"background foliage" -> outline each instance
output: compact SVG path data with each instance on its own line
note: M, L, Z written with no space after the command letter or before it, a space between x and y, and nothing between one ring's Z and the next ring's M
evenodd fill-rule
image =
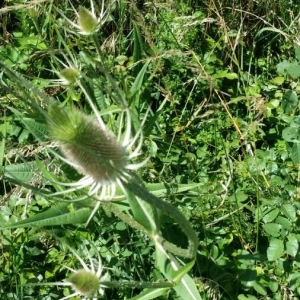
M140 174L147 183L163 183L167 189L165 200L174 204L185 214L197 231L200 241L196 264L190 274L196 283L203 299L300 299L299 220L299 189L300 137L299 133L300 51L300 6L298 1L207 1L153 0L148 2L142 1L115 1L109 20L101 30L101 43L111 72L141 116L145 113L145 103L151 107L153 124L146 124L144 153L151 158ZM58 299L71 292L67 289L51 286L29 286L31 282L62 281L68 272L64 266L74 267L75 261L53 236L62 237L80 251L92 242L100 252L104 264L115 280L157 281L161 276L154 265L153 246L143 235L134 231L117 218L111 217L102 209L89 227L68 225L40 230L33 228L2 230L0 248L0 299ZM0 224L34 215L52 205L25 184L37 188L47 188L45 174L54 174L56 178L79 178L73 171L52 158L45 144L38 142L29 131L30 120L38 120L36 115L21 101L1 91L0 129L1 139L0 155L2 180L0 191ZM63 21L55 6L71 16L70 2L55 1L31 5L12 0L6 2L0 12L1 31L0 59L52 96L63 102L76 101L78 106L87 109L82 95L51 83L59 66L53 56L62 56L65 48L64 35L69 33L59 30ZM126 299L138 294L138 289L107 289L104 299ZM81 51L92 46L88 42L75 39L67 46L79 61L85 61ZM175 225L167 217L163 228L170 238L179 241L181 237ZM137 93L132 93L137 75L147 63L147 71ZM176 192L177 185L197 183L197 188L186 192ZM8 108L13 107L26 116L29 125L25 127L16 113ZM99 82L97 93L108 93L104 82ZM45 165L48 173L42 171L40 164ZM177 299L171 292L166 298ZM80 1L71 1L76 8Z

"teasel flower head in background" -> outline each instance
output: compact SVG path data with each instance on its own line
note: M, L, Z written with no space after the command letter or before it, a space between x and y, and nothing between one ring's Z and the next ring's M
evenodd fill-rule
M106 10L104 5L106 1L102 0L101 9L98 18L96 14L94 5L93 0L90 0L90 10L82 6L79 6L78 10L75 9L73 5L70 0L71 7L72 6L77 18L77 23L72 21L65 16L60 10L60 12L68 22L71 26L75 28L79 34L86 35L90 35L98 31L101 27L106 21L109 15L109 11L112 4L113 4L114 0L110 1L107 5L108 7Z
M100 296L104 295L104 288L106 287L105 283L110 277L108 273L103 274L103 269L102 261L98 253L97 257L98 259L93 258L88 250L85 246L84 252L85 256L87 256L90 264L86 264L84 260L81 257L79 253L69 246L67 247L72 253L80 264L81 268L77 270L69 267L65 266L65 268L69 269L72 273L67 279L62 282L56 282L52 283L54 285L61 286L70 287L75 291L69 295L62 298L59 300L66 300L75 297L80 296L83 300L92 299L99 299L99 295ZM52 285L49 282L47 285Z

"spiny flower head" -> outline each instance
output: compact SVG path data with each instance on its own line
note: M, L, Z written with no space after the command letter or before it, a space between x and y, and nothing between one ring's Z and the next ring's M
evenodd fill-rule
M106 128L102 126L94 119L87 116L75 108L63 109L55 105L51 105L49 109L49 132L52 139L57 142L62 152L67 159L72 162L73 166L80 172L91 177L96 182L104 184L114 182L118 176L118 173L124 169L127 163L126 150L118 141L116 136Z
M79 6L78 13L78 24L82 32L86 33L87 34L92 33L97 30L96 29L98 25L98 21L94 13L81 6Z
M64 109L54 104L49 106L48 125L50 138L56 142L64 156L60 158L84 175L78 182L68 183L59 183L62 185L69 186L70 189L55 193L55 195L62 194L89 187L89 195L97 195L98 200L95 204L93 209L87 222L88 223L97 211L102 201L109 201L114 200L118 186L125 195L127 192L124 185L132 176L131 171L139 168L145 164L147 159L139 163L132 163L132 160L139 156L143 141L142 132L142 125L133 137L131 134L132 126L132 121L129 108L125 106L120 110L119 127L117 135L108 129L102 119L89 94L79 80L78 85L82 90L96 117L93 118L74 108L70 108Z
M67 246L80 263L83 268L76 270L66 266L66 268L73 272L64 282L55 283L58 285L63 286L71 286L75 292L59 300L64 300L69 299L73 297L79 296L84 297L81 299L98 299L98 294L103 295L104 291L103 289L105 285L102 284L109 278L108 272L103 275L103 268L101 259L98 253L98 260L95 264L95 259L92 258L87 248L85 248L84 254L88 257L90 264L88 266L78 253L71 247Z
M82 269L77 271L71 274L71 276L66 280L71 283L74 290L78 292L81 295L87 296L91 296L95 295L98 291L100 287L100 279L94 271Z
M77 29L79 34L86 35L90 35L96 32L105 22L108 16L108 9L105 10L104 4L105 0L102 0L101 11L99 17L96 16L95 11L93 0L91 0L90 3L91 10L89 10L83 6L79 6L78 10L75 9L70 1L71 6L72 6L77 17L77 23L74 22L67 18L63 13L64 12L60 12L64 17L73 27ZM112 3L115 1L113 0L110 2Z
M61 78L61 83L64 84L71 84L76 83L80 76L80 72L76 68L72 67L65 67L59 74L59 75Z

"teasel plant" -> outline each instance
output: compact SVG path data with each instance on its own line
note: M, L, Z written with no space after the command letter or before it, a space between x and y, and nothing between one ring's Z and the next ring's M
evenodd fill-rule
M94 45L96 53L93 58L87 54L90 60L89 71L93 71L95 76L98 71L107 82L115 109L109 114L119 119L118 129L108 128L103 115L97 107L91 79L78 65L74 56L68 48L66 43L66 54L61 55L66 62L60 58L56 60L61 66L61 70L55 72L61 78L53 84L64 84L75 93L80 91L89 105L91 114L84 112L73 103L63 105L56 100L51 98L19 74L7 66L0 62L1 69L5 75L1 79L0 83L3 89L25 103L29 107L43 118L48 132L40 137L29 123L23 122L42 143L49 141L49 151L58 159L74 168L83 177L75 182L59 182L48 176L48 180L60 190L52 193L47 192L47 197L55 199L61 198L75 191L88 190L87 195L82 198L65 200L59 208L55 207L45 212L40 213L33 217L5 226L9 228L28 227L34 225L48 226L52 224L53 218L45 221L45 217L53 216L58 212L69 209L68 204L73 202L76 212L71 212L81 224L84 219L86 224L91 222L101 206L109 210L116 216L133 228L139 230L155 242L157 264L168 281L168 287L156 288L157 295L163 295L170 286L174 288L178 294L186 295L190 293L190 299L200 299L193 281L187 274L194 264L198 246L198 237L186 217L174 206L149 192L137 174L138 170L147 164L148 158L139 161L144 144L143 130L148 114L146 113L138 128L133 126L133 113L124 93L110 73L105 61L105 57L99 44L97 33L101 28L108 13L104 8L104 0L102 4L100 18L95 17L94 3L91 0L91 10L81 7L76 11L77 23L69 20L62 14L70 25L79 31L73 34L88 36ZM188 247L184 249L164 238L161 231L161 215L159 211L170 216L187 237ZM128 214L117 206L120 194L130 206L132 213ZM77 295L92 297L101 286L97 279L91 293L81 294L76 287ZM87 267L83 264L84 271L75 274L70 282L75 281L79 278L86 275ZM192 259L191 263L181 265L174 256ZM10 108L23 120L23 116L16 109ZM138 76L142 76L149 64L145 65ZM101 272L92 269L92 273L99 277ZM169 263L172 273L166 267ZM34 190L38 193L43 193L43 191Z
M187 236L189 241L189 249L182 249L164 240L158 233L158 226L150 221L152 229L155 233L152 238L163 243L166 249L177 255L192 258L196 255L198 242L196 234L183 214L174 206L162 200L149 192L134 171L138 169L145 164L146 160L139 163L134 163L130 161L138 156L143 143L142 133L139 129L134 137L130 137L131 125L131 116L129 107L122 108L123 110L121 119L126 119L125 123L126 129L123 137L121 132L124 126L120 126L120 132L116 135L108 129L94 105L93 101L83 83L79 84L92 107L96 118L87 115L74 107L63 108L17 73L0 62L2 68L12 81L27 88L14 90L2 81L2 87L38 111L45 118L48 130L48 137L52 142L51 146L58 146L63 156L53 151L52 152L63 161L75 168L79 172L85 176L77 182L68 184L72 191L89 187L89 195L99 195L93 214L97 211L101 203L112 200L115 196L117 187L121 189L126 196L134 195L152 205L155 209L159 209L173 217ZM47 111L41 108L37 102L47 103ZM52 194L57 196L66 192ZM132 147L138 140L136 148ZM148 215L149 220L154 216Z
M69 270L70 273L64 281L32 283L27 284L32 287L41 286L50 286L65 287L69 288L73 291L64 296L59 300L66 300L75 297L79 297L84 300L95 300L101 298L105 295L105 289L112 289L116 288L120 289L135 288L141 288L139 289L147 288L165 290L173 287L175 283L167 281L151 282L145 282L124 280L118 281L112 280L108 270L103 264L99 251L95 245L88 241L82 241L82 245L76 250L65 241L62 238L56 237L60 244L61 251L64 253L68 253L68 255L72 260L74 265L72 268L68 266L61 266L64 268ZM87 248L86 244L90 245Z

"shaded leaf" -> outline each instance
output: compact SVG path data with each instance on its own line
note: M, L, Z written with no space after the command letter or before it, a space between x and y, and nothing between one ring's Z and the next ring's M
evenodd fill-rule
M250 287L252 287L257 277L257 273L256 270L252 269L247 269L243 270L240 276L241 283L245 286L249 288Z
M294 91L289 90L284 93L282 101L282 107L284 111L286 114L290 114L297 106L298 102L298 97L296 92ZM299 69L300 71L300 67L299 65Z
M265 287L259 282L255 281L253 285L253 287L255 290L255 291L264 296L267 295L267 291Z

